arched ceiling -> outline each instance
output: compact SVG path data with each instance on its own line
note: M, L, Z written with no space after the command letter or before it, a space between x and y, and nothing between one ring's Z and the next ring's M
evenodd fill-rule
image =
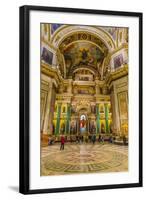
M59 51L62 56L63 61L65 70L64 76L67 78L71 78L74 71L78 69L79 68L84 68L89 69L89 68L93 71L95 75L101 77L102 75L104 64L106 59L108 55L116 49L116 40L118 29L119 28L109 27L86 26L84 25L58 25L53 24L53 28L51 30L52 35L51 40L51 44Z
M111 38L112 39L110 39L112 43L115 43L117 39L118 35L117 32L118 34L119 29L120 29L122 28L115 27L97 26L84 26L78 25L78 26L80 29L83 29L83 27L86 27L87 30L88 28L89 27L93 29L92 32L95 29L97 29L97 31L100 35L100 30L104 32L107 36ZM56 24L51 24L50 27L51 25L51 30L52 42L56 36L60 32L67 30L67 32L70 31L71 28L73 31L73 28L71 27L72 25ZM77 26L77 25L73 25L75 27L77 27Z
M79 68L89 68L97 74L98 73L98 69L97 68L102 65L103 60L107 55L109 51L107 45L104 41L104 40L100 38L96 35L92 33L87 30L82 30L81 31L79 27L77 32L77 30L72 32L69 33L71 34L66 34L66 37L62 37L59 43L58 44L58 48L63 56L66 70L66 77L72 77L73 71Z
M105 41L103 41L95 35L93 35L90 33L81 31L77 31L79 32L73 33L69 35L61 41L61 42L59 46L60 51L62 52L68 48L68 44L69 45L76 42L88 42L93 44L97 46L103 53L107 54L108 50L108 48L104 42Z
M105 45L109 51L113 51L116 45L111 34L109 34L108 29L106 29L104 30L103 28L94 26L76 25L61 25L53 34L51 40L51 42L55 48L59 47L63 40L64 42L65 38L67 38L71 36L71 35L75 35L79 32L90 35L89 36L88 38L88 35L85 39L85 40L92 41L98 44L98 40L102 41ZM81 39L83 39L82 36Z

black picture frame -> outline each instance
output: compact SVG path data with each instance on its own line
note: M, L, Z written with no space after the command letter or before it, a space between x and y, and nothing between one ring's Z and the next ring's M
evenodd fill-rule
M57 7L30 6L29 5L20 7L20 25L19 23L20 31L20 89L20 120L19 125L20 123L19 139L20 137L19 145L20 163L19 161L20 166L19 183L19 189L20 193L25 194L47 193L58 192L81 191L88 190L111 189L118 188L122 188L141 187L143 182L142 167L142 108L142 23L143 17L142 13L134 12L111 11L99 10L81 9ZM30 132L29 131L30 123L29 110L30 106L29 99L29 92L30 92L29 88L30 84L29 75L30 75L29 68L29 59L30 61L29 52L29 33L30 27L29 29L30 11L32 10L48 12L56 11L56 12L92 14L96 15L100 14L104 15L108 15L132 17L137 17L139 20L139 183L120 184L108 185L86 186L77 187L59 188L38 189L32 190L29 187L29 176L30 178L29 169L29 154L30 150L29 143L29 136Z

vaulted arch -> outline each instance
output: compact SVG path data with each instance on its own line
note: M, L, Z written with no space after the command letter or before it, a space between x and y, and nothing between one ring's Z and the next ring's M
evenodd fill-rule
M101 28L90 26L85 26L75 25L73 26L68 25L64 26L52 37L51 42L55 48L59 47L63 40L64 40L70 36L75 34L80 31L81 32L85 32L83 33L89 34L94 36L100 40L105 44L109 51L113 51L114 50L116 46L114 41L110 35L105 31Z

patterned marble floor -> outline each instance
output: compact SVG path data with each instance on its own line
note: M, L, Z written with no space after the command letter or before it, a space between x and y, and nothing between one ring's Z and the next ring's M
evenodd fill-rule
M77 144L66 144L64 150L60 151L60 144L56 144L51 146L46 147L42 147L41 152L41 176L54 175L70 174L77 173L87 173L110 172L128 171L128 148L127 146L123 146L111 144Z

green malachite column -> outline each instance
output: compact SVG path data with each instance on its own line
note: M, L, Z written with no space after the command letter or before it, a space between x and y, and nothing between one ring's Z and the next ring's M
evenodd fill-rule
M106 133L109 133L109 129L108 116L108 111L109 113L108 108L108 104L105 104L105 119L106 129Z
M69 125L71 112L71 105L69 104L67 104L67 111L66 116L66 120L65 133L68 134L69 134Z
M58 104L57 109L57 120L56 124L55 135L58 135L59 134L60 124L60 120L61 108L61 104Z
M100 131L100 115L99 108L99 104L97 104L96 107L96 133L97 135Z

